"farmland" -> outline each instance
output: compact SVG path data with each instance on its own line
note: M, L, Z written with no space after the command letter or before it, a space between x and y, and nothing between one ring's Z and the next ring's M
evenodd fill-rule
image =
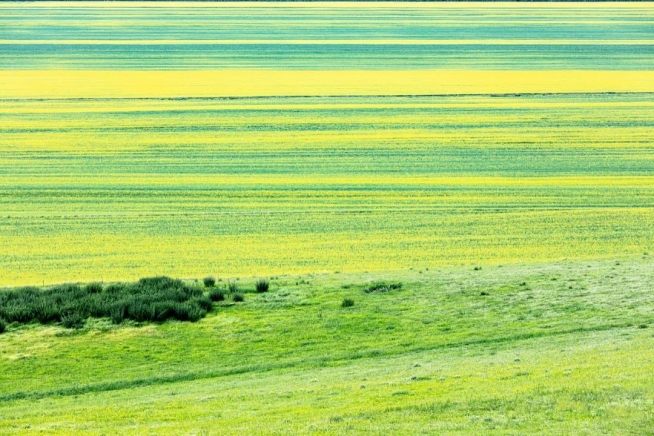
M327 271L380 271L440 265L633 256L652 249L654 85L650 4L600 5L567 4L515 7L509 5L223 4L91 4L24 3L0 5L0 135L0 286L85 281L131 280L158 274L192 278L206 274L257 275Z
M177 434L649 434L652 422L654 194L654 8L651 3L516 4L500 3L266 3L0 2L0 292L14 292L22 286L38 286L62 307L42 324L9 322L0 337L0 433ZM147 286L118 284L163 275L197 304L209 297L199 279L215 275L218 288L238 282L246 301L209 301L191 317L173 311L182 300L151 300ZM114 322L104 315L118 302L128 316L136 293L174 318L137 316ZM73 305L96 318L76 319L74 330L57 321ZM99 282L124 290L112 297L95 291ZM254 293L256 280L270 279L270 291ZM58 297L69 289L84 296L77 303ZM30 289L30 304L37 308L42 290Z
M129 280L157 273L196 278L208 273L240 275L332 271L384 270L481 262L495 263L585 257L637 255L652 248L654 192L653 166L654 106L649 94L522 95L518 96L262 98L255 101L202 99L179 101L154 100L9 102L1 106L3 148L0 152L0 243L1 284L36 284L78 280Z

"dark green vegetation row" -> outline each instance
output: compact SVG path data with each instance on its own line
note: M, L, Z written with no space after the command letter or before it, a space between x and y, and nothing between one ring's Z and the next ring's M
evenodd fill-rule
M166 277L143 278L135 283L118 283L105 286L99 283L93 283L82 286L78 284L63 284L44 289L29 287L0 292L0 334L6 330L6 323L28 323L36 321L43 324L59 322L66 328L81 328L89 317L101 318L108 317L115 324L120 324L127 319L139 322L162 322L172 318L182 321L197 321L205 316L212 308L212 301L220 301L225 299L225 290L214 289L207 297L199 287L187 285L183 281ZM243 295L233 294L234 301L243 301Z

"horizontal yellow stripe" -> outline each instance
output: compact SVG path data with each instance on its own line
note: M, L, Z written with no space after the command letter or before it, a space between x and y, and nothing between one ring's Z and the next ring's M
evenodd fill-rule
M303 71L269 70L167 71L145 71L8 70L0 72L0 98L145 98L168 97L237 97L260 96L395 95L459 94L596 92L654 92L654 71L457 71L443 70L421 71Z
M654 45L654 40L612 40L554 39L471 39L449 40L401 39L319 39L297 40L270 39L264 40L259 39L243 40L190 40L186 39L174 40L169 39L153 40L101 40L95 39L91 40L53 39L28 39L24 40L0 40L0 44L11 45L436 45L440 46L463 45L527 45L531 46L544 45Z

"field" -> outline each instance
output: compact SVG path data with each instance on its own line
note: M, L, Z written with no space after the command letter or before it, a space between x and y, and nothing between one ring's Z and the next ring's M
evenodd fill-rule
M68 330L57 324L10 324L0 339L0 434L34 433L150 434L652 434L653 283L654 221L654 7L652 3L178 3L0 2L0 288L70 282L126 282L161 274L182 279L191 286L207 274L251 288L258 277L271 277L272 289L266 294L247 293L244 303L221 302L199 322L122 323L90 318L82 330ZM364 293L371 282L404 283L398 291ZM344 297L354 300L353 307L340 307Z
M107 321L89 322L81 332L57 327L24 326L0 336L0 433L169 434L581 434L652 434L654 387L651 363L654 356L654 298L650 290L654 279L651 256L627 261L570 261L474 268L455 267L393 273L301 275L275 278L267 294L247 294L244 304L223 303L197 324L170 322L161 325L113 326ZM366 294L370 281L403 282L401 290ZM355 300L353 307L341 308L343 298ZM242 279L243 288L251 287L251 281Z
M463 4L223 4L96 4L0 3L0 138L0 286L131 279L160 274L189 278L212 274L238 276L344 271L380 271L445 265L631 256L653 249L654 63L650 4L559 4L555 5Z

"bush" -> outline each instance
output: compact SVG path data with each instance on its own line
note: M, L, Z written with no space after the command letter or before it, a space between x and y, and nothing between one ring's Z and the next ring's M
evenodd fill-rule
M148 288L154 290L158 290L165 289L179 285L183 286L182 280L176 280L166 276L156 276L158 277L141 278L138 283L141 287Z
M367 293L386 292L394 290L398 290L402 288L402 283L391 283L379 282L371 285L364 289L364 292Z
M241 293L234 293L232 297L234 302L243 302L245 298L243 294Z
M203 278L204 287L214 287L216 282L216 280L214 277L210 276Z
M239 288L237 283L235 282L229 281L228 284L228 289L231 294L234 294L239 292Z
M222 289L212 289L209 293L209 297L211 301L216 302L225 300L225 291Z
M124 305L120 304L116 304L111 308L110 313L110 319L113 324L121 324L125 318L126 316L126 308Z
M110 294L115 293L121 292L125 289L126 285L121 283L115 283L108 285L104 290L105 292Z
M190 306L187 319L188 321L195 322L199 321L202 318L206 316L207 312L204 310L195 306Z
M209 297L203 296L199 296L201 297L195 297L189 300L189 302L193 305L195 305L200 308L206 312L210 312L212 308L212 301Z
M260 293L268 292L269 288L269 281L265 279L260 279L256 282L255 287L256 291Z
M4 333L6 330L6 324L3 319L0 319L0 334Z
M341 304L341 306L345 308L346 307L352 307L354 304L354 300L349 298L344 298Z
M61 317L61 323L65 328L76 329L81 329L84 325L85 321L83 317L77 313L71 313Z
M122 284L112 284L103 289L102 284L94 283L83 286L72 284L59 285L44 289L33 288L29 287L0 293L0 317L9 322L27 323L35 320L44 324L58 322L69 328L80 328L88 317L109 317L114 324L120 324L126 319L142 322L149 321L161 322L171 318L183 320L198 320L211 310L212 300L204 295L198 286L189 286L180 280L172 279L168 277L143 278L136 283ZM181 304L189 306L178 310L175 308Z
M85 288L87 293L91 294L100 293L101 293L103 289L103 285L100 283L95 282L97 283L92 283L88 284Z

